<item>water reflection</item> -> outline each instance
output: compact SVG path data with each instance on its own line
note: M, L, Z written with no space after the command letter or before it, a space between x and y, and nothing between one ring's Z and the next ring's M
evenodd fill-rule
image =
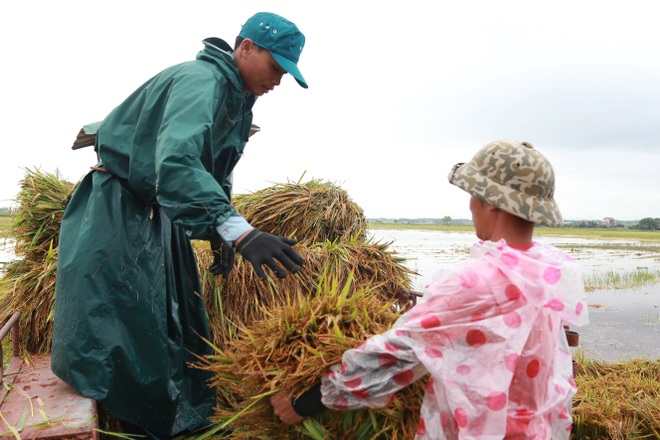
M580 346L587 357L610 362L636 357L660 358L660 283L649 286L631 289L603 289L589 292L587 296L591 323L587 326L575 329L580 333ZM370 237L377 241L391 243L390 249L405 260L406 266L418 273L412 280L415 290L422 290L424 285L441 265L450 264L467 258L471 246L477 239L473 233L411 230L371 230ZM597 247L604 241L567 237L537 236L536 241L561 247L573 256L581 266L585 278L603 276L611 271L624 273L644 267L651 271L660 270L660 257L652 251L646 252L637 248L633 251L627 249L631 244L644 246L640 243L607 240L608 247ZM621 244L619 248L611 248L616 244Z

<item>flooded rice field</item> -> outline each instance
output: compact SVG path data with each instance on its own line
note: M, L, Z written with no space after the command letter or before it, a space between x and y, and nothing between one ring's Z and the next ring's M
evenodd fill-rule
M660 360L660 282L639 287L622 289L597 289L587 293L589 308L590 324L582 328L572 328L580 333L580 348L587 357L610 362L641 357ZM404 264L418 274L413 280L414 289L421 291L425 283L441 265L450 264L467 258L470 246L477 240L473 233L411 230L370 230L370 234L373 239L380 242L391 243L389 249L406 260ZM644 244L626 241L606 241L564 237L536 236L536 241L557 246L570 253L581 264L585 280L602 277L610 273L627 273L639 270L660 271L660 254L649 246L647 251ZM0 244L0 262L5 263L13 258L13 247L3 240Z
M596 289L587 293L589 308L590 324L581 328L572 328L580 334L580 348L586 357L609 362L641 357L660 360L660 282L639 287L620 289ZM440 266L467 258L470 246L478 239L471 233L417 230L371 230L370 235L375 241L391 243L390 250L406 260L405 265L419 274L413 281L415 290L422 290L425 283ZM581 264L585 280L603 278L612 273L624 274L641 270L660 271L660 254L656 251L657 247L629 241L607 241L565 237L535 236L537 242L558 246L570 254Z

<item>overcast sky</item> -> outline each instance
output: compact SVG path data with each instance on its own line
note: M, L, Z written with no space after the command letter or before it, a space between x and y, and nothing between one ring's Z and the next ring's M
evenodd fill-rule
M251 139L235 172L234 192L243 193L290 181L320 179L340 185L369 217L438 217L469 218L468 195L447 182L447 174L455 163L468 161L480 147L496 139L528 140L552 161L557 175L556 198L565 219L601 219L608 216L625 221L660 216L660 30L654 1L365 1L170 1L160 0L66 1L39 0L28 2L2 2L0 9L0 44L3 62L0 72L1 132L5 157L0 164L0 206L8 206L16 196L27 167L58 173L76 183L96 160L92 148L74 151L70 147L83 124L101 120L138 86L165 67L195 58L205 37L216 36L232 43L246 19L257 11L276 12L295 22L308 39L298 64L310 87L302 90L291 76L286 76L279 87L256 102L253 121L263 129Z

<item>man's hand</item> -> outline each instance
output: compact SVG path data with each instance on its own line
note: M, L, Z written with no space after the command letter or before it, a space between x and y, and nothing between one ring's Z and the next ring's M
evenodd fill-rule
M303 264L305 260L291 247L298 242L296 239L270 234L256 229L253 229L238 241L236 249L243 257L251 263L257 276L263 280L267 279L266 275L262 267L264 264L274 271L277 277L281 279L286 277L286 273L276 261L282 264L290 273L294 274L298 272L299 266Z
M300 423L304 418L296 413L294 409L291 401L291 397L281 394L270 397L270 401L273 407L275 415L277 415L282 422L289 425Z
M234 251L232 248L216 230L214 230L214 234L210 242L214 259L209 269L214 275L221 275L225 278L227 278L233 267L235 255Z

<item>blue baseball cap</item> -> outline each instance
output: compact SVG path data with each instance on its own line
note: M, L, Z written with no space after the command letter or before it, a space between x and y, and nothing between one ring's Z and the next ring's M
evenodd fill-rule
M269 51L275 60L287 73L291 74L302 87L309 88L297 66L297 64L305 42L305 38L294 23L276 14L267 12L259 12L247 20L243 26L239 35L241 38L249 38L257 45Z

